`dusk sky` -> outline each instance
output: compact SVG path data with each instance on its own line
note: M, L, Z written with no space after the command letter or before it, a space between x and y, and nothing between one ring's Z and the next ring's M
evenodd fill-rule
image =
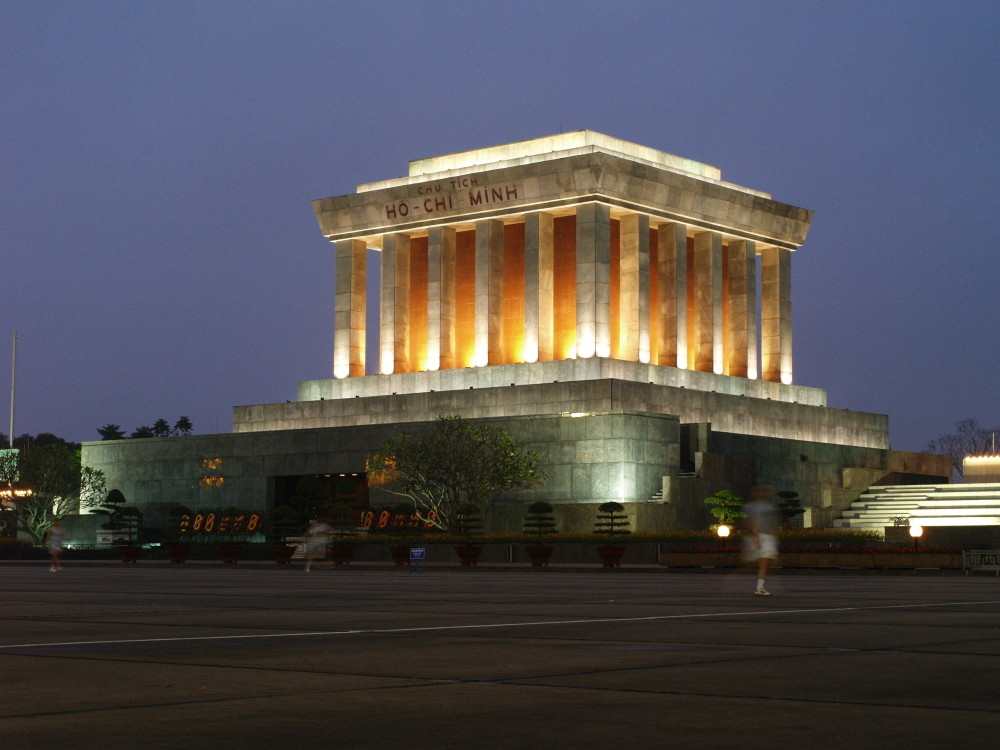
M968 416L987 426L999 424L997 307L1000 180L1000 2L766 2L589 2L282 2L6 0L0 4L0 381L9 393L12 333L19 332L15 434L51 432L74 441L98 440L97 427L111 422L127 430L188 415L199 434L231 431L231 406L295 400L297 381L332 377L334 253L318 229L310 201L354 192L358 184L405 176L410 160L586 128L717 166L725 179L816 212L806 244L792 257L795 382L826 389L830 406L889 414L892 448L915 451ZM7 433L9 399L4 399L0 432Z

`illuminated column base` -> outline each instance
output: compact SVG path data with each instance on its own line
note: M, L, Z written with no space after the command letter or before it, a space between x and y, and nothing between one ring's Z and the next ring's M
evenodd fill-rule
M722 285L722 236L715 232L702 232L694 236L694 272L695 276L694 291L694 349L695 355L694 370L723 374Z
M610 254L611 228L609 207L602 204L590 203L577 206L576 235L576 357L581 358L610 357Z
M410 237L405 234L388 234L383 237L381 260L380 350L380 373L406 372L409 355Z
M685 224L671 223L660 225L657 229L658 266L657 281L659 287L658 299L660 324L659 365L688 369L688 306L687 283L687 228Z
M622 359L648 363L650 352L649 327L649 220L647 215L627 214L620 219L619 332L618 350Z
M502 302L503 222L498 220L489 220L476 223L475 302L475 348L474 365L479 366L502 363L503 355Z
M726 374L740 377L757 378L757 347L756 250L754 241L729 241L728 284L728 312L726 324Z
M762 376L764 380L786 384L792 384L792 332L791 309L791 251L781 248L765 248L761 253L762 320L761 350L762 366Z
M525 307L523 361L528 362L553 360L554 310L553 217L549 214L538 212L525 215Z
M440 227L430 230L428 238L428 272L427 295L428 324L427 345L427 370L449 369L455 367L455 229L448 227Z
M335 243L336 259L334 352L334 378L361 376L365 374L366 302L366 264L367 248L365 242L358 240L343 240Z

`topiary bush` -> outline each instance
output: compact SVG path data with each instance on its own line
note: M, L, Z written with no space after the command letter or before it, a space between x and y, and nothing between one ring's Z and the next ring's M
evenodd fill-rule
M553 507L549 504L543 501L539 501L530 505L527 510L524 520L523 529L525 533L541 538L543 535L556 533L556 522L553 513Z
M612 537L630 534L630 522L622 504L612 501L599 505L594 528L595 533Z

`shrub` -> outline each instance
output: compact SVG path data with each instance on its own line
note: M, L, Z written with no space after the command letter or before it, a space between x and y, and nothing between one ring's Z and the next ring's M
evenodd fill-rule
M555 533L556 529L556 524L553 514L553 507L549 504L543 501L539 501L532 504L528 507L524 522L523 528L525 533L540 537L547 534Z
M599 506L594 529L595 533L612 537L630 533L630 525L628 517L624 512L624 506L614 501L604 502Z

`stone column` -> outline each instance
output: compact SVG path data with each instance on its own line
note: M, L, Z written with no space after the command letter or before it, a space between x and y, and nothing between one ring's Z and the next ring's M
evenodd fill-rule
M695 275L694 292L694 346L695 356L694 369L719 374L723 373L722 278L722 238L718 232L702 232L694 236L694 271Z
M757 376L757 329L756 246L753 241L737 240L729 242L728 249L729 256L728 269L729 274L726 367L726 374L753 379Z
M577 332L576 352L577 358L610 357L610 208L604 204L588 203L577 206L576 225L576 328Z
M455 367L455 230L450 227L439 227L430 230L428 236L428 266L427 301L428 319L427 352L428 370L449 369Z
M410 238L408 234L392 233L384 235L381 259L380 349L380 373L385 374L407 372L409 359L409 303L410 281Z
M619 352L623 360L648 363L650 356L649 323L649 219L647 215L627 214L620 219L619 303Z
M365 375L366 297L366 244L360 240L342 240L335 243L336 262L334 354L334 378L340 378Z
M659 304L660 308L658 312L660 321L659 364L684 369L688 369L688 305L687 282L687 228L685 224L669 223L660 225L657 229Z
M554 314L554 274L553 215L541 212L525 215L525 332L523 357L526 362L549 361L553 360Z
M503 363L502 294L503 222L499 220L484 220L476 223L475 302L475 347L474 364L478 366Z
M791 251L783 248L764 248L761 254L762 333L761 338L762 376L763 380L792 384L791 272Z

